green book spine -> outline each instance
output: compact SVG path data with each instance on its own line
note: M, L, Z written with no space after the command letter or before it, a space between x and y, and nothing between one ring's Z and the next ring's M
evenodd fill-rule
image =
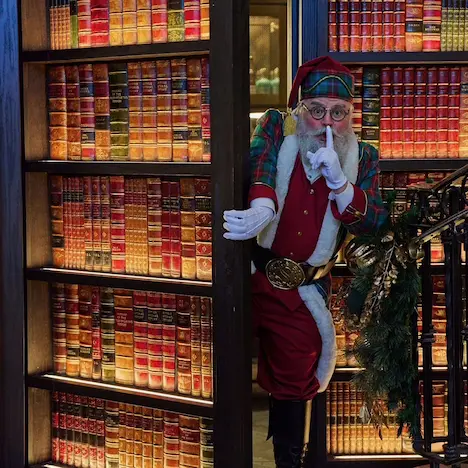
M71 48L78 48L78 0L70 0L70 26L71 44Z
M447 39L448 17L448 0L442 0L442 9L441 30L441 51L447 51Z

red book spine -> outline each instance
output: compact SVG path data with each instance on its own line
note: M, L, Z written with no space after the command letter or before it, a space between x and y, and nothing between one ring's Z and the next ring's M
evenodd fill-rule
M386 52L393 52L395 49L395 0L383 0L383 50Z
M148 315L147 292L135 291L133 293L134 333L134 375L135 385L139 387L148 387L149 382L148 377Z
M49 143L50 159L57 160L66 160L68 155L67 122L67 98L66 75L64 66L48 67L48 100L49 122Z
M71 254L70 237L72 228L71 221L71 178L67 177L63 177L63 202L64 224L64 268L71 268Z
M85 240L84 217L84 193L83 176L77 179L79 184L78 195L78 206L79 210L78 223L78 269L83 270L85 269L86 256L85 247Z
M101 217L101 255L102 271L107 272L111 271L112 264L111 241L111 219L110 196L110 179L106 176L100 176L100 195Z
M197 279L204 281L211 281L212 277L212 232L211 227L212 223L211 212L211 185L209 179L195 179L195 207L196 211L195 216L196 253L197 273Z
M92 46L92 31L91 8L91 0L78 0L78 43L80 48L87 48Z
M360 12L361 19L361 33L362 37L361 44L361 48L362 52L368 52L372 51L372 0L361 0L361 14Z
M78 225L77 221L78 215L78 210L76 201L77 195L77 191L78 185L77 178L71 177L69 180L69 198L70 202L69 206L70 228L70 248L69 267L73 269L77 269L77 231Z
M201 162L203 159L202 122L202 114L201 110L202 106L201 101L201 59L187 59L187 79L188 101L188 159L192 162Z
M161 180L158 178L147 178L147 195L148 217L147 233L148 243L148 248L149 274L152 276L162 276L162 239L161 234L162 207L161 184Z
M338 2L338 22L339 34L338 32L339 50L341 52L349 52L350 50L349 10L349 0L342 0Z
M93 286L91 296L92 331L92 357L93 361L92 380L101 380L102 374L102 350L101 327L100 298L100 291L98 287L94 287Z
M179 418L177 414L166 411L164 413L164 457L166 466L180 466L180 439L179 441L180 433Z
M162 331L163 367L163 390L167 391L174 392L176 388L175 359L176 351L176 296L172 294L162 294L163 317L162 318Z
M329 52L338 52L338 34L337 11L337 0L328 0L328 7L329 8L328 15L328 26L329 48Z
M92 379L92 369L93 365L92 352L92 307L91 303L92 297L92 288L88 286L79 285L79 308L80 322L79 320L80 328L80 377L87 379Z
M425 0L423 7L423 52L437 52L441 50L441 30L442 8L442 0Z
M163 325L162 319L163 315L162 308L162 300L161 293L149 292L147 293L148 309L148 386L152 389L162 389L163 375L162 333Z
M146 44L152 42L152 21L151 0L138 0L137 11L137 44Z
M51 298L52 320L53 349L54 371L57 374L62 375L66 375L67 347L66 313L65 310L65 291L63 283L51 283Z
M426 103L426 157L431 158L435 158L437 154L437 114L438 70L436 67L430 67L428 71L427 98Z
M360 52L362 45L361 26L360 22L361 18L360 9L360 0L349 0L349 20L350 24L349 28L350 32L350 52Z
M121 273L126 273L125 230L125 184L123 176L111 176L110 181L111 220L111 232L112 272Z
M171 62L172 88L172 101L171 105L172 109L173 145L173 161L180 162L184 162L188 161L188 106L187 83L187 74L186 59L173 59Z
M60 428L59 421L60 417L59 402L59 395L57 391L52 391L52 416L51 420L52 432L51 457L53 462L59 462L60 456Z
M91 0L91 45L95 47L102 47L109 46L109 0Z
M450 71L448 91L449 96L448 109L449 128L448 131L448 154L449 158L459 158L459 145L460 123L460 89L461 71L460 67L451 67Z
M95 176L91 178L92 188L92 233L93 255L93 271L102 271L102 228L101 224L102 220L101 207L101 196L100 191L101 185L99 176Z
M200 0L185 0L184 6L185 28L185 40L187 41L200 40L201 34L201 9Z
M67 464L67 412L66 393L60 392L58 396L59 400L59 459L58 461L63 464Z
M162 229L161 233L162 241L162 277L171 277L171 223L170 225L171 218L170 182L166 181L162 181L161 188L162 186Z
M211 398L213 393L212 354L212 310L210 298L202 297L200 303L201 301L201 343L202 371L202 397L207 398Z
M170 197L171 201L170 212L170 239L171 244L170 249L170 256L171 260L170 264L171 278L181 278L181 227L180 220L181 222L180 205L180 187L179 182L170 182Z
M382 0L372 0L372 11L371 15L372 27L372 52L380 52L384 50L383 45L383 4Z
M384 67L381 71L381 85L380 108L380 157L383 159L387 159L392 157L392 128L391 124L392 100L392 69L389 67Z
M148 467L149 468L153 466L153 409L144 407L142 409L142 453L143 457L141 466L144 468Z
M126 260L125 271L130 274L136 273L135 260L134 238L135 236L134 230L135 220L135 195L134 185L135 179L129 178L125 178L125 229L124 233L125 237L125 252Z
M406 0L395 0L395 10L394 19L395 21L394 25L395 45L395 52L401 52L406 50Z
M459 144L459 157L464 158L468 157L468 67L462 67L461 70L460 100L460 121Z
M126 434L127 419L126 406L128 406L124 403L119 403L119 466L127 466L126 461L126 445L127 447Z
M51 223L52 245L52 261L54 266L60 268L65 268L65 236L66 232L65 217L65 207L64 178L61 176L50 176L50 209Z
M75 428L74 405L74 399L73 394L67 393L66 396L66 417L67 439L66 447L67 451L67 464L74 467L75 459L74 461L75 447Z
M421 67L415 69L415 133L414 156L417 158L424 158L426 154L426 108L427 82L427 69Z
M413 67L406 67L403 71L403 155L407 158L414 158L414 126L415 110L414 105L415 71Z
M79 66L80 96L80 109L81 131L81 160L96 160L95 137L95 109L94 94L93 73L92 64L84 64Z
M147 183L146 179L140 179L138 182L138 201L139 199L137 216L138 220L137 233L138 270L138 273L144 275L148 275L149 271L149 259L148 236L148 232L147 228L148 224L148 198Z
M82 467L83 465L83 457L86 456L86 452L83 453L83 438L82 429L82 421L83 409L81 405L81 396L77 395L73 395L74 419L74 435L75 439L74 452L74 462L75 466Z
M142 102L143 98L142 93L142 70L140 62L135 62L131 63L128 63L128 82L129 104L129 159L135 161L139 161L143 159L143 125Z
M143 159L147 161L158 161L158 132L157 109L157 94L156 71L156 64L153 60L141 63L142 71L142 115L143 149Z
M437 102L437 158L448 158L448 130L449 126L448 117L448 96L449 74L449 67L438 67L438 79Z
M157 43L162 43L167 42L168 36L168 9L167 0L152 0L152 42Z
M84 230L85 252L85 270L92 271L94 267L93 235L93 209L92 186L92 178L86 175L83 179L83 196L84 218Z
M202 126L203 157L203 162L211 162L211 127L210 98L210 66L208 58L202 58L201 61L202 70L201 81L201 104Z
M201 396L202 385L201 368L201 306L200 297L190 296L191 315L190 319L191 325L191 362L192 384L191 392L193 396Z
M67 326L67 367L66 374L70 377L78 377L80 369L80 338L79 315L79 302L78 285L71 285L67 284L65 287L65 307Z
M177 304L177 315L176 346L177 368L177 391L180 393L190 395L192 387L191 360L191 338L190 317L191 309L189 296L178 295L176 298Z
M96 400L93 398L88 398L88 416L87 425L89 437L89 468L97 468L97 452L96 413Z

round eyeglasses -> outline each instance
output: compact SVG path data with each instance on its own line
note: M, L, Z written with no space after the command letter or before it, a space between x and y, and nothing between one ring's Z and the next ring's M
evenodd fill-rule
M342 121L345 117L349 115L350 110L346 110L346 108L340 105L335 105L330 108L320 105L314 105L310 108L301 102L301 106L306 109L315 120L322 120L326 115L327 111L330 111L330 116L333 121L338 122Z

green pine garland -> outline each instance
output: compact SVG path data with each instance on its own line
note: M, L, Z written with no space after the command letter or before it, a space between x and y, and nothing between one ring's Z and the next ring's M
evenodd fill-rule
M418 373L417 363L413 359L413 345L412 324L420 291L420 279L415 261L409 261L404 264L396 263L398 274L387 296L380 300L378 308L360 330L360 335L350 351L363 369L353 379L357 388L363 392L372 423L380 430L385 423L386 407L392 412L396 412L400 435L403 427L407 426L412 437L417 436L420 426L420 412L418 398L413 393L413 386ZM388 221L377 234L362 236L354 240L360 244L374 246L377 257L383 258L388 248L384 237L393 232L393 237L398 245L407 246L414 233L410 226L416 221L416 211L409 211L397 217L388 217ZM362 312L364 301L372 287L376 284L376 263L369 267L357 268L348 298L348 320L353 314L359 316ZM394 198L387 200L387 206L390 212L394 202Z

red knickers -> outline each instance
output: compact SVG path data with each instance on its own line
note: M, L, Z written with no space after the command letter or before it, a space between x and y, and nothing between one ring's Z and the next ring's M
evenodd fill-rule
M302 301L298 300L298 305L292 310L279 300L276 290L272 295L262 280L266 279L261 273L256 273L252 297L253 329L254 333L259 339L260 346L257 378L259 385L277 399L297 399L304 400L311 399L317 394L319 383L315 376L322 345L321 338L316 324L310 312ZM263 279L257 276L262 275Z

